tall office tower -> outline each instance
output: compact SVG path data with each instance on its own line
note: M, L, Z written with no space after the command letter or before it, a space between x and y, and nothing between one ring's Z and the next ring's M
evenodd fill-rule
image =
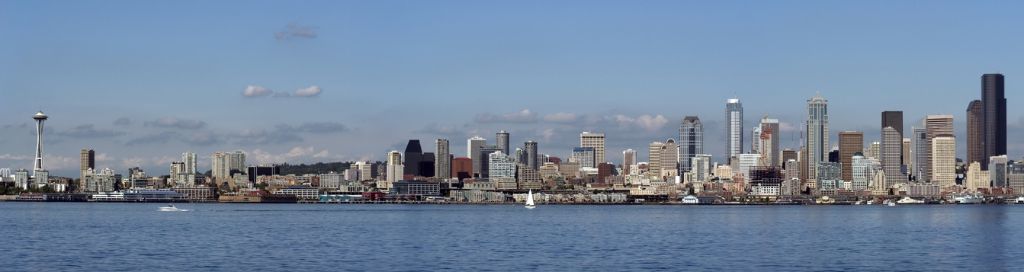
M632 173L633 166L637 164L636 155L636 151L632 149L627 149L623 151L623 164L622 162L623 175L628 175Z
M755 140L759 142L758 149L753 152L761 154L762 166L781 166L780 149L780 145L779 141L781 137L779 132L780 128L778 120L764 117L759 124L760 130L759 134Z
M583 132L580 136L580 147L590 147L594 148L595 154L595 165L606 162L605 145L605 134L600 133Z
M692 166L691 162L692 158L698 154L704 154L703 137L703 124L697 116L685 116L681 123L680 130L680 138L679 142L680 148L680 168L679 172L683 173L691 171Z
M932 159L935 157L930 152L935 149L932 146L932 142L935 137L946 135L954 135L953 122L953 115L928 115L925 120L925 127L927 135L926 144L930 147L926 148L929 152L927 159ZM924 181L934 181L935 177L933 176L934 170L933 168L928 168L924 176ZM926 164L933 166L936 165L930 161Z
M996 156L989 157L989 164L988 169L990 177L992 187L997 188L1004 188L1009 186L1007 179L1008 167L1008 157L1005 155L1000 155Z
M656 141L649 144L648 169L647 173L651 176L656 177L661 177L661 170L662 168L661 163L662 151L665 147L665 143Z
M195 183L197 170L197 157L195 153L191 152L186 152L182 154L182 159L183 167L182 172L185 176L177 178L181 179L185 179L183 181L193 184ZM248 169L245 170L248 171Z
M467 157L471 159L473 168L471 174L470 172L471 177L480 177L482 168L479 167L482 161L487 161L489 158L481 158L479 154L481 150L486 144L486 139L478 136L471 137L467 141Z
M659 164L661 168L660 171L660 175L663 177L673 177L679 175L678 171L679 153L679 148L674 139L668 139L662 147L662 149L659 153L661 158Z
M882 129L882 139L880 153L882 166L887 178L887 187L891 187L892 185L905 182L905 176L901 170L902 166L901 162L902 156L902 138L897 130L892 127L886 127Z
M731 165L731 160L733 157L743 153L743 133L744 129L743 124L743 108L739 99L734 98L727 100L726 111L726 131L727 139L726 156Z
M499 150L500 149L504 154L508 155L512 154L510 149L509 140L509 134L507 131L501 130L503 131L499 131L496 135L496 144Z
M526 158L525 164L529 169L538 170L540 165L539 162L538 143L534 141L528 141L524 143Z
M219 182L226 181L230 176L230 168L229 157L227 153L221 152L215 152L211 157L211 176Z
M435 177L443 179L448 179L452 177L451 172L451 163L452 157L450 151L450 147L448 139L437 139L435 143L436 143L435 156L435 169L434 171Z
M405 166L403 166L402 153L398 152L397 150L393 150L388 153L386 180L392 182L400 181L404 179L404 172ZM367 178L363 178L364 180Z
M248 170L246 167L246 156L244 152L240 150L234 152L229 154L229 177L230 175L230 171L235 171L239 172L244 173Z
M828 101L819 95L807 100L808 114L806 126L806 141L805 146L807 149L805 154L808 167L808 178L816 178L820 175L817 174L819 164L823 162L827 162L830 145L829 141L828 114L827 107Z
M902 138L902 157L901 161L903 162L903 173L906 177L906 175L910 174L910 169L912 161L911 157L912 153L911 151L912 147L911 138Z
M913 152L914 152L913 161L914 168L910 171L916 181L924 181L927 179L925 175L931 166L929 157L931 147L928 140L926 128L913 128L912 132Z
M904 120L902 111L883 111L881 115L881 129L884 129L886 127L893 127L899 135L901 140L904 136ZM902 161L902 150L901 148L900 158L901 160L900 165L907 163Z
M475 165L473 169L479 169L479 178L489 178L489 162L490 154L496 152L500 151L497 146L487 145L480 148L478 154L473 158L479 158L479 165Z
M973 162L979 162L979 166L987 162L983 141L985 136L984 125L984 105L981 100L974 100L970 102L966 112L966 143L967 155L965 164L969 165ZM980 167L985 168L985 166Z
M784 162L782 166L786 170L786 166L785 162L792 160L795 162L799 160L798 157L798 151L790 149L786 149L781 151L781 161ZM799 168L799 166L796 167ZM800 164L795 164L798 165Z
M95 169L95 151L91 149L82 149L80 155L80 181L84 181L88 169ZM1 179L6 177L0 177Z
M760 137L761 135L761 128L760 124L758 124L752 129L751 138L751 148L749 152L750 153L759 154L761 149L760 145L761 145Z
M839 162L841 163L842 171L842 179L845 181L853 181L853 159L854 155L860 153L863 155L863 132L855 131L842 131L838 133L839 149Z
M404 154L404 174L408 174L414 176L423 176L420 170L420 163L422 160L423 152L419 140L413 139L408 141Z
M932 138L932 182L936 183L942 188L950 187L955 185L956 177L956 140L951 134L942 134ZM887 179L891 178L887 174Z
M38 111L33 117L36 122L37 141L36 148L34 164L33 173L34 178L39 170L40 171L44 169L42 164L43 160L43 145L44 123L48 118L42 111Z
M982 76L982 93L983 115L983 128L984 134L982 142L984 149L984 158L988 158L994 156L1007 155L1007 102L1004 91L1004 76L1001 74L986 74ZM983 167L988 163L982 163Z

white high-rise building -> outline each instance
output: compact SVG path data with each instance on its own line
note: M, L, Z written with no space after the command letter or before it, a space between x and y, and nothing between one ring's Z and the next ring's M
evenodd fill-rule
M181 178L180 182L186 182L190 184L194 184L196 177L196 173L198 172L197 165L197 157L195 153L191 152L186 152L182 154L182 163L183 163L181 171L179 174L184 174L185 176Z
M404 166L402 158L402 153L398 151L394 150L389 152L388 155L387 168L386 181L391 182L401 181L404 177Z
M760 166L759 163L761 160L761 154L739 154L738 157L739 162L738 167L736 174L742 175L745 181L749 183L750 181L750 170L755 167Z
M605 134L599 133L583 132L580 136L580 147L589 147L594 148L595 154L595 165L607 162L606 160L605 147Z
M807 101L808 113L806 127L806 132L805 143L806 151L804 163L809 166L807 169L809 178L814 179L818 177L818 166L823 162L828 162L828 154L831 148L829 139L830 139L828 111L828 101L819 94Z
M219 182L228 180L230 177L230 166L229 157L227 153L219 152L215 152L211 157L211 176Z
M938 183L941 188L951 187L955 185L956 177L956 139L951 135L945 135L932 138L932 182Z
M711 155L707 154L696 154L691 160L691 167L690 171L693 175L694 180L703 182L708 180L710 175L711 167Z
M726 112L726 121L727 151L726 155L729 161L743 152L743 135L744 131L743 120L743 109L742 104L738 98L727 99Z
M497 152L490 153L488 163L489 161L489 178L495 179L498 178L515 178L516 172L516 163L512 158L500 151L495 151Z
M981 163L976 161L970 163L966 174L966 178L965 185L968 190L973 192L977 192L981 189L986 189L990 188L991 180L990 175L988 170L982 170Z
M852 190L865 190L869 189L875 176L876 169L880 169L881 167L879 162L875 159L867 157L860 153L856 153L852 158Z
M931 152L934 148L934 138L949 135L954 135L953 120L953 115L928 115L924 121L924 125L927 139L926 140L927 147L926 151ZM924 177L924 181L936 181L935 171L934 167L929 169L925 169ZM935 158L934 154L929 153L925 158L927 159L931 159ZM936 164L930 161L927 164L933 166ZM922 181L922 178L917 180Z

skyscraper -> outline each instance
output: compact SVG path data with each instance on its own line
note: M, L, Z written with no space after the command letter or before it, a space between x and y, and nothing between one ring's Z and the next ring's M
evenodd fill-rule
M881 115L881 129L884 129L886 127L891 127L895 129L898 134L901 142L904 135L904 126L903 111L883 111ZM900 165L905 164L902 160L902 149L900 149Z
M501 130L503 131L499 131L496 135L496 144L499 150L501 150L504 154L509 155L511 155L510 151L509 140L509 134L507 131Z
M215 152L211 157L211 174L214 179L219 182L226 181L230 176L230 166L229 157L227 153L221 152Z
M388 152L387 170L386 177L386 181L393 182L399 181L404 179L404 171L405 167L403 165L402 154L396 150Z
M486 139L478 136L474 136L474 137L467 139L467 157L472 160L472 164L473 170L470 174L474 177L480 177L482 168L480 166L482 161L484 162L488 160L488 157L480 157L479 153L486 144Z
M808 166L808 178L816 178L819 176L817 172L819 168L820 163L827 162L830 145L829 140L830 137L828 123L828 111L827 109L828 101L819 94L807 100L808 112L806 127L806 141L805 145L806 149L806 163Z
M404 154L404 174L409 174L415 176L422 176L420 169L420 163L422 160L423 152L419 140L415 139L412 139L408 141Z
M743 120L743 108L739 98L727 99L726 112L726 119L727 139L726 156L730 162L732 158L742 153L743 153L743 135L744 131Z
M667 178L671 178L679 174L678 172L679 154L679 148L674 139L667 139L660 152L660 176Z
M853 155L860 153L863 157L863 132L857 131L842 131L838 133L839 149L839 160L842 165L842 179L845 181L853 181Z
M229 168L229 172L234 171L244 173L247 171L246 164L246 156L244 152L240 150L238 150L229 154L229 162L228 160Z
M965 164L970 165L974 162L978 162L980 168L988 168L982 165L987 163L986 153L983 142L985 137L984 124L984 105L981 100L974 100L970 102L966 111L966 143L967 155ZM981 169L977 169L976 173L980 173Z
M435 156L435 172L434 170L435 177L443 179L448 179L452 177L451 172L451 161L452 157L450 153L450 147L448 139L437 139L435 143L436 143Z
M777 167L781 165L780 143L779 141L781 136L779 132L780 128L778 120L766 117L762 118L759 127L759 132L755 141L759 142L758 149L753 152L761 154L761 166L770 166Z
M526 157L526 161L525 163L529 169L539 170L539 164L538 143L534 141L528 141L524 143Z
M982 141L985 152L984 157L987 158L994 156L1007 155L1007 102L1004 91L1004 76L1001 74L986 74L982 76L982 87L983 121L983 125L984 137ZM988 163L982 163L983 166Z
M888 126L882 129L882 138L880 152L882 168L886 175L886 186L890 187L895 184L905 182L905 177L902 172L901 167L902 138L897 130L890 126Z
M632 149L627 149L623 151L623 164L622 162L623 175L628 175L632 173L632 167L637 164L636 155L636 151Z
M599 133L584 132L580 134L580 147L590 147L594 148L595 154L595 165L606 162L605 145L605 134Z
M924 128L913 128L913 133L912 137L914 157L913 158L913 168L911 172L916 181L926 181L927 179L926 175L931 167L929 158L931 146L927 136L927 130Z
M938 183L939 186L943 188L954 186L956 179L956 142L954 137L949 134L943 134L932 138L932 182Z
M682 119L680 130L680 139L679 143L680 147L680 174L691 171L692 165L691 159L698 154L704 154L703 145L703 126L698 116L687 116Z
M196 179L197 167L197 157L195 153L191 152L186 152L182 154L182 159L183 167L180 173L184 175L183 177L178 177L182 182L186 182L190 184L194 184ZM254 172L253 175L257 175ZM248 169L245 170L248 171Z
M80 155L80 181L84 181L87 173L89 169L95 169L95 151L91 149L82 149Z
M44 170L42 162L43 162L43 142L44 122L49 118L42 111L38 111L33 117L37 124L37 141L34 164L33 173L34 178L38 172Z
M928 146L927 151L929 152L926 158L929 159L928 165L934 167L936 164L930 161L936 157L931 152L935 149L933 145L933 139L940 136L949 135L954 135L953 122L953 115L928 115L925 120L925 127L927 135L926 143ZM933 176L934 168L929 168L923 177L925 177L924 181L934 181L935 177Z

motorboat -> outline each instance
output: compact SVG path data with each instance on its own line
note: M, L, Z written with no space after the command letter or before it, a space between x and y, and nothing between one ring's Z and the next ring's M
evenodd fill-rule
M920 200L909 197L903 197L903 198L897 201L896 203L901 204L924 204L925 202L924 200Z
M159 211L164 212L186 212L190 210L185 209L181 209L176 207L172 204L168 204L170 205L164 206L159 208Z

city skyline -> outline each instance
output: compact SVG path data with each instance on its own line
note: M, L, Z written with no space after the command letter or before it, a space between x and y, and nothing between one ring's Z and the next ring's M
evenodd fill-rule
M18 42L0 45L0 67L0 92L9 103L0 110L0 167L31 169L33 125L24 115L41 109L52 117L46 124L46 168L63 176L78 176L80 149L96 150L96 167L162 169L185 152L199 153L200 166L210 165L209 153L244 149L253 163L369 160L382 161L389 150L403 150L407 139L449 139L457 143L476 134L491 139L496 131L509 130L513 145L531 140L539 142L539 153L567 157L582 130L607 133L607 154L617 154L625 149L645 150L648 143L678 137L678 124L684 116L698 116L704 125L704 150L721 163L725 152L723 102L734 97L744 101L744 128L753 128L764 114L780 120L781 148L799 148L806 99L819 92L830 100L830 137L843 130L863 131L867 142L880 141L877 112L901 109L908 132L927 115L953 114L958 158L966 158L965 105L979 96L979 75L999 72L1010 78L1006 123L1009 155L1024 154L1024 144L1013 141L1024 136L1024 120L1013 96L1021 56L1013 53L1022 46L1022 38L1001 34L1000 27L1020 23L1007 4L936 2L928 12L907 3L886 3L886 9L874 11L876 21L864 22L847 8L864 8L854 3L820 3L778 11L776 4L754 3L744 9L732 3L654 3L646 7L588 3L589 13L571 11L572 3L549 3L533 8L495 3L472 5L409 3L422 9L393 14L386 3L327 3L319 10L268 3L212 3L210 9L196 9L193 3L170 3L160 12L139 4L123 3L109 10L96 10L88 1L55 7L43 1L4 3L0 16L8 19L0 33ZM256 22L234 23L221 17L229 8L240 15L249 10L279 10L280 16ZM510 17L443 16L446 7L470 14L503 9ZM111 19L80 26L76 10L88 10ZM184 10L195 16L186 33L174 18ZM753 14L738 21L732 13L759 7L776 11ZM466 153L462 144L452 145L451 154ZM418 25L421 20L441 21L440 26ZM477 103L480 96L497 98L489 103ZM902 36L905 32L923 33L912 39ZM520 22L516 16L531 16L532 22ZM990 43L975 44L982 37ZM645 151L637 159L647 161Z

